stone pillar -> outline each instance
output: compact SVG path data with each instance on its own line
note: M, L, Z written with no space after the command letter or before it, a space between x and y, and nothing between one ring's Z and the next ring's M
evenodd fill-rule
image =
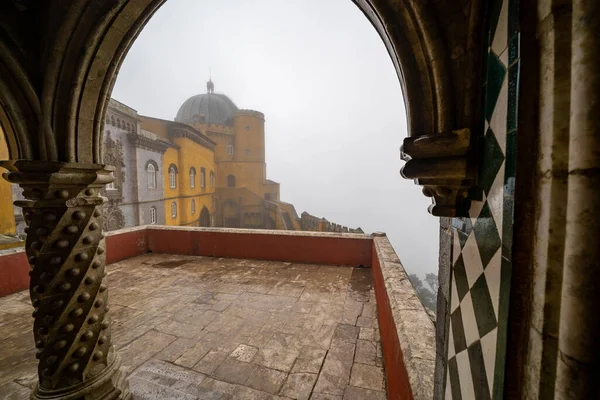
M600 303L600 247L598 241L600 230L600 112L600 43L598 39L600 28L600 3L596 0L574 0L572 6L571 114L570 119L568 190L561 313L560 317L559 348L555 394L555 399L600 399L600 319L597 314Z
M108 294L105 269L106 249L102 225L102 205L105 200L99 193L101 188L112 180L110 167L92 164L33 161L2 162L9 171L3 175L8 181L21 185L26 200L14 203L22 208L27 228L26 251L31 268L30 295L33 307L34 333L39 380L32 394L32 399L130 399L130 395L124 374L119 370L120 361L111 343L107 298Z

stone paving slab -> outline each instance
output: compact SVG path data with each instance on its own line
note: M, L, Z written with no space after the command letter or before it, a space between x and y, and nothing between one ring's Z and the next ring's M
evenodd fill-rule
M371 269L215 258L151 254L108 265L113 341L122 358L126 372L130 374L130 386L136 400L162 399L185 400L214 399L386 399L385 383ZM37 377L33 343L31 308L27 290L0 298L0 399L25 399Z

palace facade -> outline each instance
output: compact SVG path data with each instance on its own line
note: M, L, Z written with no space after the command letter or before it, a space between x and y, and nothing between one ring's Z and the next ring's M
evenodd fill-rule
M299 216L294 206L280 200L280 184L267 178L265 151L265 115L259 111L239 109L225 94L214 93L214 82L208 81L206 93L195 95L184 102L173 121L140 115L136 110L114 99L110 99L105 121L103 143L104 164L116 167L112 174L115 180L103 189L103 196L108 199L104 206L104 230L113 230L134 226L151 224L183 226L294 230L330 232L362 232L361 228L351 229L305 213ZM10 202L21 198L21 191L15 184L11 193L8 182L0 182L0 211L6 214L1 233L24 234L24 223L20 207L11 207Z

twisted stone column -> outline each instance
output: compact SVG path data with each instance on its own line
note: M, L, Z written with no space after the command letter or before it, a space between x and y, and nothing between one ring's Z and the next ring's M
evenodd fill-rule
M26 251L31 268L30 293L33 308L35 346L37 350L39 380L32 394L32 399L126 399L130 397L124 374L119 370L120 361L111 343L107 300L108 294L105 269L105 242L102 230L102 205L105 199L99 195L100 189L112 180L110 167L92 164L33 161L18 161L1 164L10 171L3 175L8 181L21 185L25 199L14 204L22 207L27 227Z

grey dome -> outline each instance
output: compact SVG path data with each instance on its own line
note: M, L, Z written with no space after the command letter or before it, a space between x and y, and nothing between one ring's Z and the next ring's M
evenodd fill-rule
M213 93L206 93L194 96L186 100L182 105L177 113L175 120L177 122L188 124L192 124L196 121L200 121L200 116L204 115L206 122L210 124L228 125L232 125L232 117L238 110L237 106L226 95Z

